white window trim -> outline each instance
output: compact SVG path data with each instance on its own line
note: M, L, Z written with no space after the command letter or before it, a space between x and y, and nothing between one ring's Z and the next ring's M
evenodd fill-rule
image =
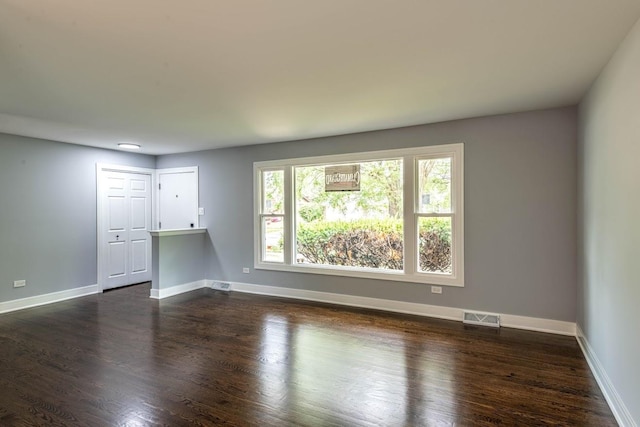
M341 276L462 287L464 286L464 145L460 143L443 145L310 157L258 162L254 162L254 269ZM296 264L294 247L295 228L293 174L293 167L323 164L357 162L393 158L403 158L403 175L404 271L394 271L351 267ZM452 218L452 275L417 271L418 249L417 235L416 231L418 218L422 216L439 216L417 212L416 164L418 159L452 157L452 198L451 202L452 214L443 215ZM284 251L284 263L262 261L261 211L262 207L262 185L260 172L266 170L284 170L284 180L285 207L283 217L285 246Z

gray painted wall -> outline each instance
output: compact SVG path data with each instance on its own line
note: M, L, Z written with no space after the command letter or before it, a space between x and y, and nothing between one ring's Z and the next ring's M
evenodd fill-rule
M93 148L4 134L0 134L0 301L6 301L97 284L96 215L96 163L108 163L151 168L155 168L155 157ZM13 280L27 279L27 287L14 289Z
M159 237L152 237L153 267L152 289L165 289L169 287L180 285L205 279L204 252L206 234L193 234L189 235L182 235Z
M207 278L304 289L489 311L575 322L576 287L576 111L573 107L543 111L488 117L318 139L215 150L158 157L158 168L198 165L200 175L200 203L207 211L200 224L210 232L206 249ZM453 143L465 142L465 265L466 284L464 288L445 287L442 295L431 295L428 285L297 273L253 270L253 203L252 170L254 161ZM252 267L251 274L242 274L242 267Z
M640 241L640 170L638 163L640 154L640 20L629 34L580 105L579 130L579 249L578 324L636 424L640 426L640 371L637 364L640 353L640 340L638 315L640 302L640 271L638 259L638 245Z

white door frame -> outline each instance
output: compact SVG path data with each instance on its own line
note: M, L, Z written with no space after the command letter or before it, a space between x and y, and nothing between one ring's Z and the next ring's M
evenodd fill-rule
M97 200L97 227L96 231L97 237L97 277L98 291L101 292L104 290L103 285L103 280L104 264L106 257L103 240L102 231L106 218L104 218L103 209L104 187L103 182L105 172L114 172L135 173L150 176L152 192L151 190L152 221L151 223L154 228L157 223L156 218L156 211L154 208L154 200L156 197L155 187L157 189L155 169L108 164L96 163L96 170Z

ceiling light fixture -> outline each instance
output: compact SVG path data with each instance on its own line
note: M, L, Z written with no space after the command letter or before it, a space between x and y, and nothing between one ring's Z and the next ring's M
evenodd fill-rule
M138 144L130 143L119 143L118 146L119 148L131 150L138 150L142 147Z

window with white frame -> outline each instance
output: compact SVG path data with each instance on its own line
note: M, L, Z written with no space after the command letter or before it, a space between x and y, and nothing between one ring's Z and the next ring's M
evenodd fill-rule
M463 144L437 146L260 162L254 163L255 195L255 268L360 277L459 286L464 286L463 189Z

